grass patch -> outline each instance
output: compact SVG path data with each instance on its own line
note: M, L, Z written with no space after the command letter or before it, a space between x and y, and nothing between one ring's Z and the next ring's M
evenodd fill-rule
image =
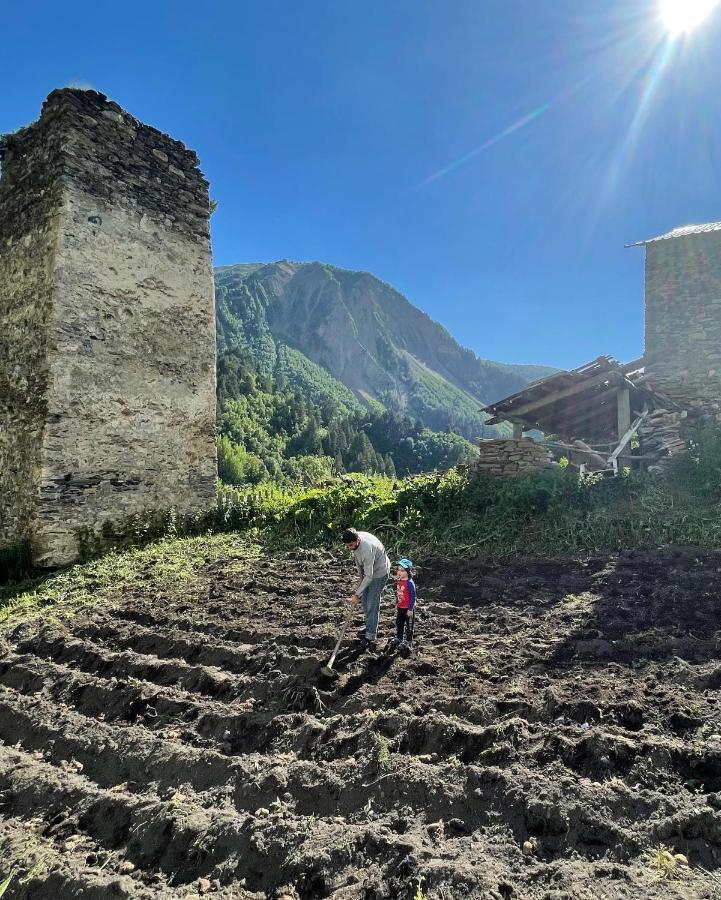
M196 603L207 591L206 565L220 561L234 570L259 554L260 547L243 536L231 533L178 538L166 538L144 547L109 553L102 558L74 566L65 571L0 588L0 630L40 616L61 620L71 617L80 609L97 604L111 605L134 591L152 592L158 600L183 600Z
M0 882L0 898L5 894L9 887L13 878L13 874L12 871L9 875Z
M676 880L687 876L690 871L687 858L683 855L676 853L670 848L663 845L658 846L646 852L645 857L646 864L654 881Z
M390 750L391 742L387 737L372 731L371 736L373 744L373 748L372 753L378 765L381 769L387 769L391 763L391 754Z

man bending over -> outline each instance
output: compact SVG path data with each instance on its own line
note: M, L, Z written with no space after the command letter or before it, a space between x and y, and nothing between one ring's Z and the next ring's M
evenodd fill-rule
M364 616L365 626L358 636L362 640L370 647L374 646L377 638L381 593L388 581L390 570L390 562L382 542L373 534L350 528L343 530L341 539L344 544L353 554L359 577L354 595L349 599L352 604L361 604Z

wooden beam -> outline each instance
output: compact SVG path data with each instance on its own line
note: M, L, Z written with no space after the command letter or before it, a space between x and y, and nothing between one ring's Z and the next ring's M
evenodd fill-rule
M648 414L648 410L645 410L629 427L622 437L617 446L609 458L609 462L611 462L615 459L620 456L627 444L642 422ZM623 454L626 456L629 454Z
M630 393L628 386L619 390L617 394L617 432L619 440L626 434L631 425L631 416Z
M630 452L625 448L633 432L631 421L631 415L630 392L627 386L620 389L617 394L617 432L619 443L609 459L612 464L617 458L620 468L630 464Z
M487 424L499 424L504 421L509 421L505 414L518 418L558 402L569 398L606 382L612 382L625 381L622 375L614 370L602 372L594 378L581 380L576 384L564 389L550 393L530 402L518 406L509 408L506 412L500 412L487 422Z

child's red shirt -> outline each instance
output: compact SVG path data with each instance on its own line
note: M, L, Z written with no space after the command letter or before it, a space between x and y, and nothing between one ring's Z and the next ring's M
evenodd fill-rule
M414 609L416 601L416 591L413 579L398 579L396 582L396 591L397 599L396 608L403 609Z

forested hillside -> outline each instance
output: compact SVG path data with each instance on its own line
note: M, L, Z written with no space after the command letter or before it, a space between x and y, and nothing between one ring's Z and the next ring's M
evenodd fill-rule
M289 383L317 402L330 398L350 410L371 407L374 400L390 412L415 419L437 431L454 431L472 441L495 432L487 428L481 406L522 388L525 384L553 370L539 366L509 366L480 359L459 345L443 327L429 318L393 288L368 273L345 270L319 263L300 264L283 261L267 265L247 264L219 268L216 272L219 349L239 351L250 357L261 377L282 373Z
M279 351L272 373L260 373L250 355L227 349L218 357L219 476L227 484L261 483L265 481L315 483L336 474L348 472L378 473L393 476L448 468L473 458L477 451L469 441L454 433L436 433L411 418L386 410L378 403L360 404L349 390L290 348L284 348Z

